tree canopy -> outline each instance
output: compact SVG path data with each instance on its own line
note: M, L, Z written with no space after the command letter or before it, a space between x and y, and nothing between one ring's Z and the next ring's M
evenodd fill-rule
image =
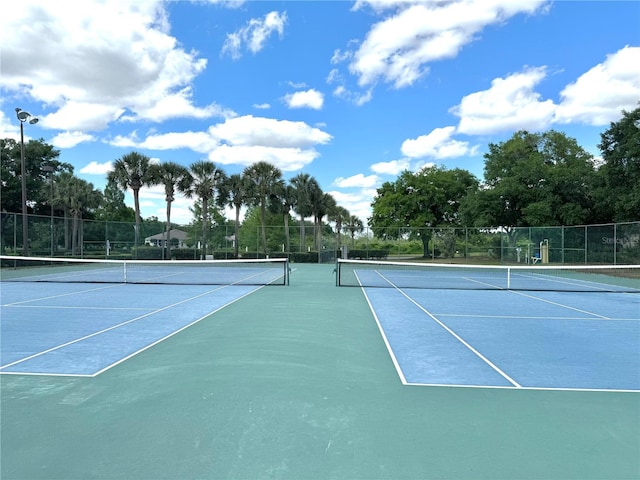
M598 221L614 221L619 222L640 220L640 106L631 112L624 111L621 119L617 122L612 122L607 130L601 134L601 142L598 146L601 151L604 164L600 167L600 176L596 193L599 202Z
M516 132L508 141L497 144L489 143L489 152L485 154L484 185L465 201L464 216L468 224L479 226L510 226L573 225L585 223L590 219L593 203L592 193L596 172L592 155L579 146L576 141L562 133L552 130L544 133Z
M402 235L407 235L411 238L421 238L426 252L429 236L424 227L461 225L460 205L467 195L477 189L478 181L471 173L463 169L448 170L443 167L427 167L415 173L408 171L403 171L395 182L386 182L379 188L372 204L373 213L370 222L376 236L384 238L397 238Z

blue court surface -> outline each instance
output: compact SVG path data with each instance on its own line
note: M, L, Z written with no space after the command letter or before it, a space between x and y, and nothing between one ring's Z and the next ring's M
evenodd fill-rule
M405 384L548 389L640 391L640 295L633 293L609 293L429 290L389 288L363 288L400 378Z
M225 286L44 283L3 283L0 330L0 373L78 376L95 376L186 328L213 313L262 287L242 285Z
M493 290L411 289L367 287L363 290L401 380L404 384L515 388L640 391L640 294L605 292L536 292ZM171 336L261 287L246 285L169 285L42 283L3 283L0 331L0 373L77 376L95 376Z

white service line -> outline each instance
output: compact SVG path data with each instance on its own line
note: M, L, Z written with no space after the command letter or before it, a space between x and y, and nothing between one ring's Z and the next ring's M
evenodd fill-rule
M160 312L207 295L213 292L228 287L226 286L222 286L189 298L164 307L159 309L154 310L121 323L64 343L21 359L15 361L5 365L1 365L0 369L4 369L54 351L96 336L142 319Z
M521 388L521 385L519 384L507 374L494 364L477 350L430 312L399 288L392 282L379 272L375 271L379 275L405 297L415 305L443 328L451 335L490 367L504 378L515 387Z

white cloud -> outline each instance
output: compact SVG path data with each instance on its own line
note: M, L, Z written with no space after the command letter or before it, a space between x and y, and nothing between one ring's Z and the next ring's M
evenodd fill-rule
M236 146L226 145L222 145L208 154L208 159L215 163L226 165L231 164L247 166L260 161L265 161L277 167L284 172L298 170L303 168L317 158L319 154L316 150L308 148L306 149L291 147L277 147L258 145L242 145Z
M166 150L187 148L200 153L206 153L217 146L218 142L205 132L196 132L189 131L185 132L173 132L162 134L152 134L147 136L144 140L140 140L135 132L128 136L116 136L108 143L113 146L150 149L155 150Z
M222 107L215 103L209 105L201 108L193 105L192 88L188 86L173 94L157 99L153 96L147 104L140 104L136 112L136 116L129 116L122 118L125 120L134 121L138 119L145 119L160 122L174 118L183 117L203 119L214 117L230 118L237 115L233 110Z
M455 158L470 155L475 155L479 147L471 147L468 142L456 140L451 138L456 130L453 126L435 129L427 135L420 136L415 139L408 139L404 141L401 147L402 153L408 157L413 158L431 157L437 159Z
M254 103L253 108L263 110L270 109L271 107L272 106L268 103L263 103L261 104L255 104Z
M595 66L581 76L574 82L566 86L560 94L562 100L556 111L556 121L563 123L581 122L592 125L607 125L611 122L618 120L622 109L630 111L635 108L640 97L640 47L632 47L628 46L607 57L604 62Z
M626 47L608 56L604 62L593 67L563 89L560 94L560 104L555 104L551 99L543 100L535 88L547 75L547 67L528 67L517 73L493 80L488 90L472 93L462 98L460 103L449 111L460 118L457 132L474 135L513 131L522 129L531 130L543 130L550 127L553 123L583 123L591 125L606 125L620 117L621 110L632 110L636 108L640 93L640 76L637 65L640 65L640 47Z
M81 169L80 169L79 173L87 175L105 175L113 169L113 163L109 161L101 164L95 161L92 161L87 165Z
M491 82L491 86L488 90L472 93L462 98L461 103L449 110L461 119L457 128L458 133L475 135L488 134L522 129L537 130L546 128L552 122L556 107L552 100L541 100L541 95L534 90L535 86L545 78L547 70L543 67L525 69L521 72L512 74L504 78L496 78Z
M285 120L279 120L248 115L226 120L224 123L210 127L209 132L214 138L235 146L258 146L292 148L306 148L316 144L326 144L332 139L331 135L317 128L312 127L303 122L296 122Z
M373 187L379 183L379 178L375 175L370 175L366 176L362 174L357 174L348 178L340 177L336 178L333 183L336 186L340 188L347 188L354 187L365 188L369 188Z
M128 136L117 136L110 143L115 146L141 148L153 150L167 150L185 148L204 154L213 162L226 165L231 164L246 166L259 161L266 161L285 171L291 171L303 168L321 155L314 147L330 142L332 136L318 128L312 127L303 122L296 122L249 116L229 118L224 122L211 126L207 132L173 132L161 134L151 134L140 140L135 132Z
M406 158L401 159L387 162L379 162L371 165L371 170L378 174L385 175L397 175L406 170L410 170L410 160Z
M76 131L72 132L67 131L61 133L54 136L50 141L52 145L58 148L71 148L81 143L95 141L95 136Z
M546 3L546 0L532 0L515 2L511 0L453 0L445 2L395 2L391 1L375 2L367 2L380 12L391 8L395 10L394 14L373 26L355 53L349 66L350 71L358 77L359 86L373 85L379 80L392 84L396 89L411 85L428 72L428 64L435 61L455 57L464 46L474 40L484 27L502 22L519 13L533 13ZM335 61L351 57L345 52L335 52L334 57ZM357 2L357 9L366 2Z
M309 108L319 110L322 108L324 101L324 95L320 92L314 89L308 89L310 90L296 92L292 94L287 94L284 99L289 108Z
M372 215L371 203L376 193L376 189L363 189L359 191L346 193L336 190L327 192L335 199L337 204L347 209L351 215L355 215L367 226L367 219Z
M239 59L242 55L242 51L243 47L255 54L264 48L267 39L272 33L276 33L282 37L287 19L286 12L271 11L262 18L256 18L249 20L245 26L232 33L228 34L222 49L222 55L228 54L234 59Z
M340 85L334 89L333 94L336 97L350 102L358 106L362 106L363 105L371 100L373 96L373 88L369 88L363 93L361 93L347 89L344 85Z
M13 94L25 96L45 105L54 112L43 117L43 127L62 130L91 131L103 130L110 122L125 118L156 121L168 118L190 116L201 118L220 114L214 105L201 109L192 103L190 82L207 67L207 61L194 51L185 51L171 35L164 2L152 0L141 2L84 0L80 2L62 2L69 8L61 8L61 4L34 0L25 0L11 14L0 16L0 43L2 47L2 73L0 87ZM35 44L38 48L24 48Z
M68 100L62 104L56 112L42 116L42 125L45 127L67 130L84 131L98 131L103 130L108 127L109 123L116 121L124 113L125 109L117 106L105 104L82 102L72 100Z

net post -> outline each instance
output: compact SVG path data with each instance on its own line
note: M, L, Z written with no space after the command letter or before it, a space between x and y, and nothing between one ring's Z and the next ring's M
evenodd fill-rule
M507 289L511 289L511 267L507 267Z
M285 271L285 285L288 286L290 285L290 271L289 260L288 255L285 259L284 265Z
M127 283L127 261L123 261L123 283Z

